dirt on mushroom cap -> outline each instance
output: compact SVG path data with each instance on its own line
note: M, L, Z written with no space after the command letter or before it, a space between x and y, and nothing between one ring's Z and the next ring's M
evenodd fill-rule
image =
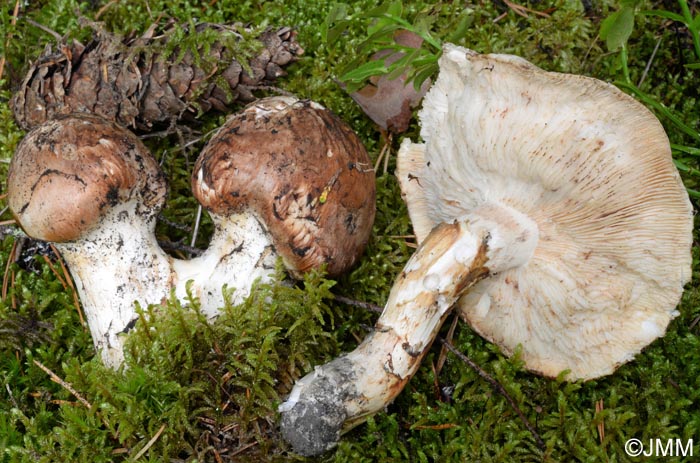
M329 275L337 275L354 264L365 247L374 218L375 184L369 158L360 140L348 126L329 111L315 103L286 97L275 97L258 101L228 120L207 145L195 166L193 178L193 192L204 207L216 214L230 214L249 210L258 216L273 237L276 248L293 273L301 273L326 263Z
M155 214L164 201L167 191L166 180L155 161L137 137L124 128L95 116L76 115L49 120L27 134L18 147L8 174L8 202L11 210L27 234L33 238L56 242L74 241L95 226L110 207L139 195L143 200L138 212L145 216ZM89 130L84 130L84 125L89 125Z

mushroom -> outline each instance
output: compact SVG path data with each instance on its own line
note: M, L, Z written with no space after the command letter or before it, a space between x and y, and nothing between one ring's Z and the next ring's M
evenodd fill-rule
M643 106L611 85L591 78L544 71L517 56L483 55L448 43L443 51L438 79L426 96L420 113L422 144L404 140L398 155L397 173L420 246L396 282L373 333L354 351L318 368L298 382L281 408L283 435L301 455L317 454L333 446L341 433L391 402L412 375L453 303L475 330L510 354L519 346L526 368L547 376L565 375L568 380L589 379L609 374L665 332L691 274L692 207L671 158L669 142L658 120Z
M200 257L183 261L169 256L159 247L154 233L156 217L163 204L167 190L165 179L156 162L142 143L128 130L95 116L79 115L51 120L30 131L18 146L8 174L8 203L23 230L32 238L54 242L71 270L95 345L106 365L117 367L122 363L124 336L138 319L134 303L159 304L173 292L181 299L190 291L200 300L202 312L210 318L216 317L224 303L223 284L235 290L229 300L239 304L249 293L254 280L270 281L278 254L295 277L325 264L329 275L340 275L357 261L367 242L374 218L375 179L365 149L355 134L343 122L316 103L285 97L262 100L228 121L204 149L195 169L193 188L195 195L212 214L217 227L210 245Z
M81 115L59 118L46 122L28 133L18 146L8 171L8 204L18 222L29 237L54 243L70 268L96 348L107 365L118 366L123 359L123 334L129 330L136 318L134 300L145 304L158 303L168 296L173 278L169 259L158 246L154 232L157 214L164 202L167 191L166 181L156 162L137 137L125 129L95 116Z
M195 165L192 182L193 194L209 212L215 225L215 230L210 247L216 249L229 249L231 242L242 243L235 254L218 252L217 274L238 290L237 295L245 295L257 278L269 279L276 256L280 256L291 275L298 277L311 269L325 266L328 276L338 276L349 268L358 260L368 240L374 218L375 184L369 158L360 140L348 126L329 111L317 103L285 96L260 99L226 121L207 144ZM187 273L186 269L178 269L179 274ZM189 262L183 262L181 267L189 267Z

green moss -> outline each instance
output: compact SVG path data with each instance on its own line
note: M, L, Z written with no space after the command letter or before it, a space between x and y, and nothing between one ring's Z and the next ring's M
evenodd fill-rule
M117 373L104 368L95 357L89 334L81 324L71 293L40 256L29 271L10 263L8 295L0 302L0 373L5 387L0 388L0 462L129 461L142 451L139 461L299 461L278 438L276 408L296 378L359 342L377 315L333 301L332 293L383 306L394 278L411 254L410 224L393 172L393 157L387 174L377 173L377 218L365 256L354 270L334 283L315 273L296 286L287 281L259 286L247 301L236 307L227 304L222 318L210 323L200 313L195 299L146 308L128 343L128 368ZM614 374L596 381L572 384L528 374L516 358L507 358L463 324L456 331L453 343L502 384L546 443L542 450L505 399L472 370L451 355L437 377L431 367L441 353L436 345L404 392L387 409L347 434L336 450L319 460L342 462L389 462L638 461L627 456L623 447L628 439L694 439L694 456L700 451L700 290L693 281L684 295L679 317L670 324L667 334ZM86 40L92 32L78 26L75 9L92 18L99 11L108 28L122 34L143 33L163 14L181 21L239 22L261 26L293 25L306 52L278 86L324 104L353 126L375 160L385 140L336 82L346 64L368 55L358 48L365 40L368 23L353 19L336 42L323 41L323 25L333 3L292 0L281 2L165 0L78 3L70 0L45 0L21 7L21 20L11 25L11 7L0 10L0 38L7 63L0 90L0 179L6 176L7 162L23 134L14 123L7 103L29 62L53 37L25 20L31 19L61 34ZM597 36L601 20L619 8L615 1L600 1L587 13L577 1L522 2L527 8L548 14L547 18L527 11L523 17L502 3L414 2L404 7L403 17L410 22L428 14L432 34L482 52L516 53L549 70L587 74L609 81L622 79L620 54L608 52ZM644 97L663 104L696 132L700 124L698 73L682 66L693 60L692 46L683 27L658 18L638 15L628 45L628 72ZM170 181L170 196L157 230L160 239L189 244L197 207L188 190L192 165L208 134L223 122L225 115L203 115L193 127L199 133L145 140L163 166ZM672 143L698 148L697 141L660 113ZM674 155L690 169L683 173L687 186L698 189L697 156L676 151ZM36 365L35 360L52 370L93 406L89 409ZM347 15L358 18L376 3L364 0L348 4ZM5 269L14 238L4 234L0 246L0 268ZM205 215L196 245L205 247L212 225ZM637 9L664 8L654 2L642 2ZM185 149L183 140L202 135L201 140ZM694 250L694 276L699 278L697 246ZM405 136L418 137L415 121ZM456 24L468 25L460 35Z

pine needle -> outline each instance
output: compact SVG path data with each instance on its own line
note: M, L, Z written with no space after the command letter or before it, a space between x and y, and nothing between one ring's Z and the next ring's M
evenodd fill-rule
M88 329L83 315L77 291L66 267L62 257L58 251L53 244L49 244L50 248L56 256L65 277L65 280L71 291L74 305L79 316L79 319L84 331Z
M604 447L605 443L605 427L604 422L602 419L601 422L597 424L597 429L601 445ZM595 411L596 415L600 413L604 410L604 403L603 399L599 399L599 400L595 402Z
M13 242L4 271L3 277L1 297L4 301L6 299L9 287L10 279L10 268L11 264L17 260L18 250L18 241L16 238Z
M155 434L143 448L134 456L133 461L137 461L153 446L160 436L165 429L167 425L164 423Z
M92 405L79 393L68 383L61 378L57 375L51 370L40 362L34 358L33 363L49 375L50 379L54 382L60 385L65 389L69 391L77 400L87 408L91 410Z
M15 27L19 13L20 1L16 0L10 25ZM2 79L3 74L6 61L6 57L4 55L0 57L0 79ZM11 32L8 33L5 39L5 49L10 41Z

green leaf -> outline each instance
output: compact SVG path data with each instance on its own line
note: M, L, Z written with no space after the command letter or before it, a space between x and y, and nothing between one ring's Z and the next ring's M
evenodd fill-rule
M676 128L696 140L700 140L700 132L686 124L676 113L672 111L663 104L640 90L635 86L625 82L616 82L616 85L631 92L645 104L667 119L676 126Z
M404 48L403 52L404 56L397 60L389 66L389 72L387 78L392 79L397 78L405 72L407 68L411 66L412 64L422 52L422 49Z
M678 14L669 11L663 10L649 10L645 11L641 11L640 14L647 16L653 16L660 17L683 23L685 23L685 18Z
M642 0L621 0L619 3L621 7L626 8L630 8L635 9L638 5L642 3Z
M372 76L387 74L389 71L383 60L373 60L361 65L353 70L343 74L340 78L341 81L346 81L360 82Z
M686 188L687 191L690 197L691 196L693 198L700 198L700 192L699 192L696 190L690 188Z
M694 156L700 156L700 148L686 146L674 144L671 144L672 149L678 151Z
M367 17L376 19L367 28L368 35L373 35L385 28L387 26L394 25L397 23L396 18L401 18L403 8L401 2L394 2L392 3L383 5L371 10L367 13Z
M335 43L340 36L344 33L348 26L348 21L343 21L336 26L328 29L325 33L324 41L329 44Z
M334 3L324 21L324 24L331 24L341 20L345 20L348 15L348 8L347 4L343 3Z
M435 59L432 63L426 64L420 68L417 67L415 71L415 75L409 77L410 80L412 80L415 90L418 91L424 82L429 78L436 74L438 70L437 59Z
M367 37L358 48L359 51L365 53L378 49L383 49L395 47L396 45L393 38L394 32L403 29L401 25L392 23L384 25L381 29L376 31Z
M600 37L604 40L606 40L606 44L609 51L616 51L623 47L627 42L634 28L634 9L630 7L623 7L623 8L609 16L602 22L600 29Z
M473 25L474 17L471 10L465 9L461 15L461 19L453 29L451 33L446 37L446 42L457 42L461 39L466 36L468 29Z
M348 27L348 8L346 4L342 3L334 3L331 8L328 14L321 25L321 34L324 42L330 44L334 43L337 39Z
M401 17L403 12L403 7L402 2L397 0L390 4L386 12L388 15Z

